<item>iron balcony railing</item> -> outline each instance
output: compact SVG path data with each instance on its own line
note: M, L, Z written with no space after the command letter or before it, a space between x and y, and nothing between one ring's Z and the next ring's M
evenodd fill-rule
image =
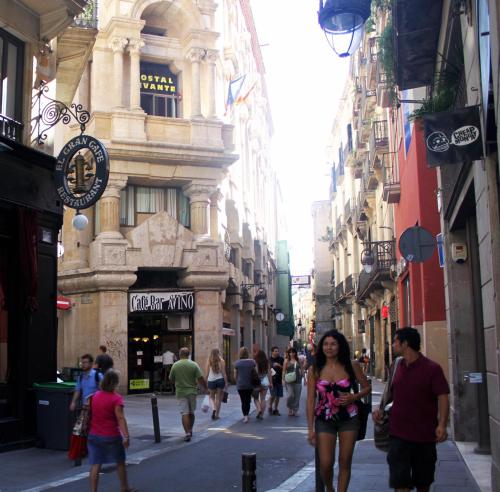
M340 282L335 288L335 300L341 300L344 296L344 289L343 282Z
M378 121L374 121L372 124L369 149L370 162L372 166L374 165L377 155L387 149L389 144L388 126L386 120L382 120Z
M345 288L344 292L345 296L349 296L354 294L355 292L355 284L354 275L350 274L346 277L345 282Z
M71 26L87 29L97 29L98 25L98 0L89 0L83 12L74 18Z
M388 241L378 241L369 243L365 243L365 249L369 249L374 260L371 271L368 273L363 269L359 275L357 289L357 296L358 300L362 299L370 293L372 289L379 287L381 282L390 278L390 274L391 268L396 264L395 247L395 239Z
M22 138L22 134L23 124L4 115L0 114L0 135L16 142L20 142Z
M344 207L344 217L346 222L348 222L350 219L352 215L351 205L351 201L352 200L348 199Z
M383 200L389 203L397 203L399 202L401 190L399 172L399 167L396 153L388 153L383 155L382 164L383 188Z

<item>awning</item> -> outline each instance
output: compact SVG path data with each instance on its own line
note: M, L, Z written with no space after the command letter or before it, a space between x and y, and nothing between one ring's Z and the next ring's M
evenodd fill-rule
M66 310L70 310L72 307L72 303L71 299L63 296L57 296L57 309Z
M442 0L395 0L393 10L393 18L395 38L395 57L396 81L400 90L415 88L429 85L433 83L437 54L437 47L442 19Z

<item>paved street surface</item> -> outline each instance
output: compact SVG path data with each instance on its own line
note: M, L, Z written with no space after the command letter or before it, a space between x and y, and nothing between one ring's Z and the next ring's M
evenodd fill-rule
M241 490L241 454L245 452L257 452L257 489L261 492L315 492L314 477L313 449L306 444L305 393L303 397L300 417L288 417L282 404L282 416L268 416L262 421L251 420L249 424L242 424L238 398L233 387L229 403L223 407L222 419L213 424L208 415L198 412L194 438L191 443L183 443L178 412L172 397L161 398L159 402L163 439L162 444L154 444L149 399L144 396L127 396L126 408L133 445L128 454L130 484L143 492L167 491L172 492L188 492L200 490L223 491ZM74 468L63 452L32 449L0 454L0 492L28 490L32 492L46 490L79 492L88 490L88 466ZM350 490L388 491L388 478L385 454L375 449L371 440L358 443L355 451ZM432 491L465 492L479 492L454 444L448 442L439 446L439 459L436 483ZM106 467L101 477L99 491L118 491L118 481L113 467ZM382 387L377 383L373 386L376 394ZM371 426L367 435L372 436Z

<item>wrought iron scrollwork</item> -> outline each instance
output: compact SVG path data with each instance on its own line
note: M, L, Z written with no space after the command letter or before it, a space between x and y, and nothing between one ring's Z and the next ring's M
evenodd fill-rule
M62 102L51 98L47 95L49 88L47 84L41 84L33 100L32 111L37 107L38 109L38 115L33 118L31 132L32 142L42 146L47 137L47 132L53 127L60 122L67 126L73 118L80 126L81 134L85 132L86 125L90 120L90 114L88 110L83 109L83 105L74 103L69 107Z

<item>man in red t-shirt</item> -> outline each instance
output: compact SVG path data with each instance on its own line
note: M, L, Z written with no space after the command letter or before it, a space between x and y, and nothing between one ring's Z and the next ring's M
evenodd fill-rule
M416 487L418 492L428 492L434 480L435 464L437 459L436 444L447 440L446 428L449 411L449 387L441 367L420 353L420 336L417 330L409 327L396 330L393 347L394 354L403 358L397 367L392 386L393 404L390 415L389 425L390 443L387 459L390 471L390 487L399 492L406 492ZM373 415L374 421L381 421L381 410L374 410Z

